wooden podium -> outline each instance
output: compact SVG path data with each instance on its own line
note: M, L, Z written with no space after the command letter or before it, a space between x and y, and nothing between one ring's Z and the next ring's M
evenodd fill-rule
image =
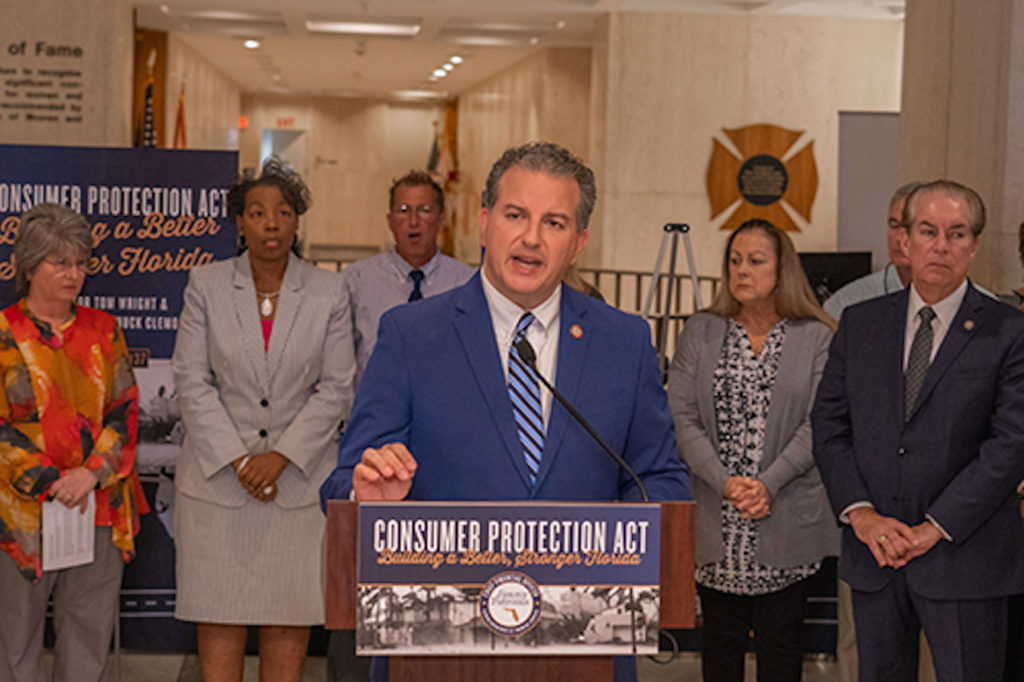
M532 682L552 682L569 679L591 682L611 681L613 677L613 656L476 656L390 656L390 680L405 682L454 682L484 680L491 682L527 681ZM674 629L693 628L695 619L694 570L695 507L693 502L661 502L660 591L659 627ZM328 502L326 555L326 628L331 629L354 629L356 624L357 586L358 504L350 501L332 500Z

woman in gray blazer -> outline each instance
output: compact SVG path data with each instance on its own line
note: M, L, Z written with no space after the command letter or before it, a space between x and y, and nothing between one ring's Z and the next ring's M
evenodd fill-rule
M669 399L675 423L679 452L691 469L697 506L697 580L703 613L703 676L706 681L742 682L749 631L754 630L759 680L800 680L802 664L800 632L811 576L819 570L822 558L838 551L838 534L812 454L809 413L835 324L815 301L790 238L770 222L754 219L743 224L729 237L723 261L723 284L710 308L688 319L678 341L669 377Z
M311 625L323 623L322 541L324 521L318 505L318 488L335 466L340 422L349 415L355 365L348 298L337 275L305 263L292 252L300 217L308 203L308 191L299 177L276 162L268 162L259 178L243 180L228 193L227 207L235 218L245 250L237 257L191 270L173 356L174 377L186 433L177 465L175 523L177 555L177 618L198 622L198 650L205 682L241 679L248 624L260 626L260 680L301 680Z

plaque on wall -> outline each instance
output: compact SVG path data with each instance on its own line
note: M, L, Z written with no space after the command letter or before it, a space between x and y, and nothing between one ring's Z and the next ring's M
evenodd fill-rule
M717 139L713 139L713 151L708 167L706 181L712 219L735 206L720 228L731 231L751 218L762 218L786 230L799 231L799 226L787 212L787 208L809 222L818 184L818 175L811 141L795 152L795 145L803 132L768 124L757 124L723 131L739 153L735 154Z

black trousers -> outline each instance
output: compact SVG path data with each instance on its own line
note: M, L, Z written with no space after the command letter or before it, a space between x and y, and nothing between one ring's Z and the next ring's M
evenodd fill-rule
M328 641L327 654L327 682L369 682L372 657L359 657L355 655L355 632L351 630L331 630Z
M810 577L780 591L758 596L733 595L698 585L704 619L702 634L702 669L704 682L742 682L744 677L744 662L750 630L754 632L754 649L757 659L757 682L799 682L802 674L802 650L801 631L806 609L806 600L810 590Z
M1008 622L1007 659L1004 676L1004 682L1024 682L1024 594L1010 596L1008 603Z

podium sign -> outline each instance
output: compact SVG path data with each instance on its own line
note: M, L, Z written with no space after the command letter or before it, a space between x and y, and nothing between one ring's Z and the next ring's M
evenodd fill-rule
M657 505L550 503L366 503L359 505L356 622L358 655L571 655L656 654L660 595L659 590L661 511Z

